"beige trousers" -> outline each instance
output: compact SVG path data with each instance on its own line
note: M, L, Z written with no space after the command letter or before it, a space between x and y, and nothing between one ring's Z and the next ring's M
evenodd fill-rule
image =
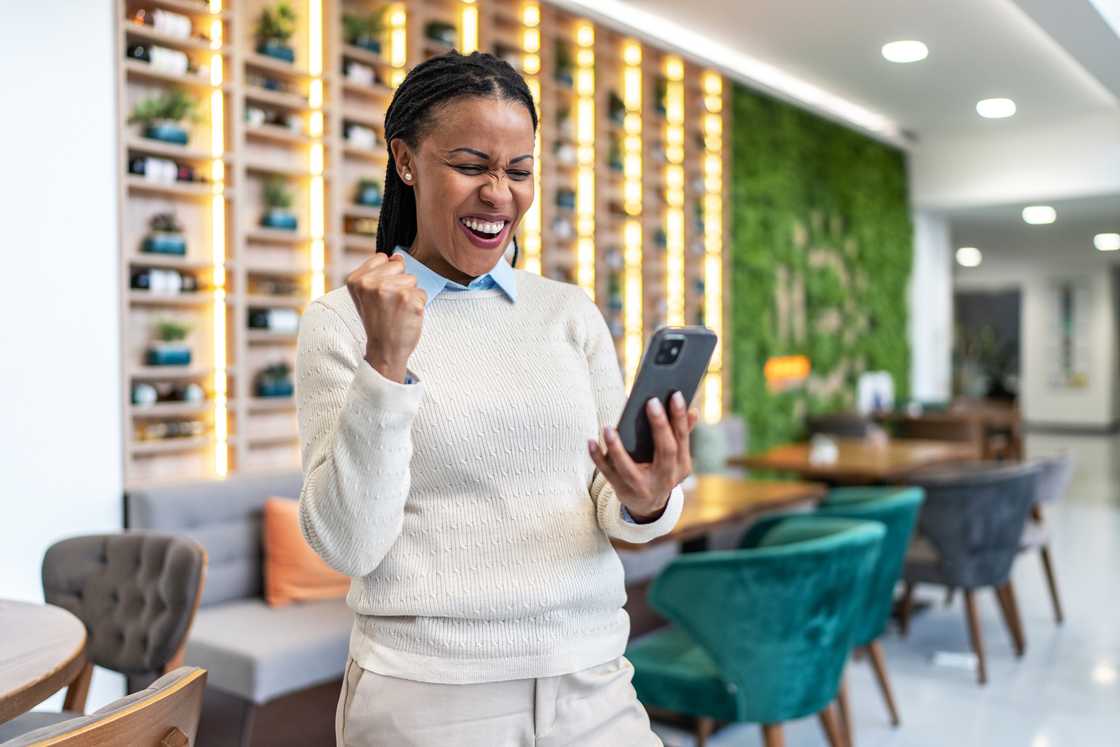
M336 713L336 740L338 747L379 747L383 745L425 747L562 747L661 747L662 741L651 731L649 719L631 684L633 666L622 656L606 663L567 675L466 685L425 683L381 675L361 668L351 657L348 661Z

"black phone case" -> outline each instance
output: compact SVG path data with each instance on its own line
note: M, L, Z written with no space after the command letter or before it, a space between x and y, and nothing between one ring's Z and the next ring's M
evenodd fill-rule
M652 336L644 351L637 375L617 427L623 446L635 462L653 462L654 443L645 403L654 396L659 397L668 414L670 410L669 396L678 389L689 406L707 369L717 341L717 335L704 326L661 327ZM655 364L656 352L665 338L671 335L681 335L685 340L676 361L671 364Z

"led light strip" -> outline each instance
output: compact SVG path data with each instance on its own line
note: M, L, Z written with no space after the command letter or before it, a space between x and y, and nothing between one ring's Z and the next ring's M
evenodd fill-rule
M310 148L310 218L309 222L310 244L310 266L311 270L310 299L315 299L325 293L325 240L324 145L322 139L324 126L323 97L322 0L309 0L308 9L308 71L311 76L308 99L310 110L309 131L312 141Z
M538 76L540 71L540 6L535 2L526 2L522 8L522 70L538 114L538 125L534 143L533 185L535 198L522 219L520 247L524 253L522 268L530 272L541 274L542 215L541 210L541 143L540 122L541 84Z
M403 80L406 74L407 47L406 42L406 25L407 17L404 5L399 3L393 6L389 14L389 60L391 68L389 83L391 88L397 88Z
M703 117L703 127L705 150L703 162L705 194L704 199L705 292L704 303L704 323L719 337L704 380L703 418L708 423L717 422L723 415L722 363L724 346L722 296L723 204L723 88L721 75L713 71L706 71L702 78L705 113Z
M595 33L593 25L586 21L580 21L576 29L576 95L577 187L576 194L577 284L595 300L595 106L594 98L595 90L594 49Z
M666 209L665 217L666 249L665 287L667 299L667 324L672 325L685 325L685 288L686 280L685 267L684 184L684 64L679 56L666 57L664 70L666 86L665 115L666 119L664 152L667 163L664 170Z
M462 0L460 31L460 54L468 55L478 49L478 8L475 0Z
M221 48L223 43L223 21L218 15L222 10L221 0L210 0L208 12L215 17L210 20L210 81L212 88L210 96L211 162L211 242L213 268L212 283L214 291L213 306L213 376L212 380L214 453L214 471L217 477L225 477L228 473L228 415L225 262L224 134L223 59Z
M642 274L643 270L642 242L643 234L641 221L642 211L642 48L636 41L630 40L623 45L623 102L625 107L623 153L623 208L626 215L623 232L624 286L624 308L623 315L624 337L623 357L626 386L631 387L640 362L643 344L643 317L644 307Z

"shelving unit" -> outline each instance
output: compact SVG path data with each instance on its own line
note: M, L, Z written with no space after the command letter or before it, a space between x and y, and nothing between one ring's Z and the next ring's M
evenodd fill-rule
M310 299L345 282L346 275L372 252L380 205L357 200L363 179L382 187L388 162L383 127L384 114L405 71L429 57L470 42L507 60L523 73L538 99L539 127L535 214L526 216L519 233L520 267L584 287L604 311L625 373L636 363L632 347L670 319L672 293L681 294L682 323L702 323L707 273L725 274L728 233L725 206L705 224L704 199L728 200L727 168L705 181L705 109L704 68L680 59L683 103L680 214L670 219L671 186L665 153L668 119L659 103L669 56L649 44L535 0L295 0L294 62L261 54L254 36L258 18L275 0L117 0L120 110L121 304L126 431L125 472L128 486L299 467L299 442L293 399L257 396L256 382L264 369L282 363L294 368L297 334L249 328L250 311L264 309L279 315L301 314ZM196 101L200 119L189 124L186 145L153 139L127 120L138 101L172 89L185 92ZM640 47L640 147L634 152L641 173L619 170L613 140L624 141L624 127L610 118L610 93L624 94L625 49ZM150 366L146 359L157 320L189 322L190 363L183 366ZM187 251L183 255L143 251L152 216L170 211L181 225ZM263 225L265 184L276 177L288 184L297 225L293 231ZM177 295L131 288L132 274L144 271L175 271L196 278L199 291ZM626 223L640 228L638 271L642 283L636 317L625 294ZM194 67L188 72L167 72L128 54L137 43L185 53ZM167 159L195 174L196 181L160 181L128 172L132 159ZM363 46L347 40L344 15L370 15L384 8L379 45ZM191 17L191 33L184 38L132 20L137 12L157 9ZM133 385L152 385L164 396L195 384L204 390L201 402L162 400L150 406L131 405ZM141 431L149 425L176 420L202 423L202 435L143 441ZM626 212L628 179L640 186L638 211ZM728 397L721 386L707 384L720 403L705 410L719 415ZM673 260L674 241L662 239L672 226L679 229L680 254ZM451 44L429 38L431 24L441 24ZM590 128L578 128L580 106L591 108ZM629 358L626 323L628 302L631 316ZM675 286L669 268L682 264ZM718 157L727 162L725 142Z

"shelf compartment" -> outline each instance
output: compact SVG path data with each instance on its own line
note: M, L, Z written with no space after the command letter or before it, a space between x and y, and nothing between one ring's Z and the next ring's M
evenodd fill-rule
M263 243L296 246L308 243L312 239L308 234L258 227L246 232L247 240L258 243Z
M381 163L387 162L388 156L386 151L370 149L347 145L343 142L342 151L344 155L369 161Z
M216 442L212 435L198 437L182 438L175 438L157 441L132 441L129 446L129 452L134 455L161 454L201 449L209 447Z
M261 125L254 127L246 125L244 130L247 137L301 145L309 145L315 140L303 133L290 130L286 128L274 125Z
M146 138L136 137L131 137L126 141L126 145L129 150L152 155L183 160L200 161L212 161L213 157L209 152L202 149L188 147ZM222 161L230 161L230 154L226 153L222 155Z
M215 408L215 403L211 401L201 402L161 402L146 406L140 406L133 404L129 404L129 414L135 418L155 418L179 416L202 415L210 412Z
M380 208L353 204L347 204L342 209L343 215L366 218L379 219L380 212Z
M244 61L246 67L283 75L295 80L307 80L313 77L307 70L271 57L254 52L246 55Z
M355 61L384 68L390 68L391 65L387 59L381 55L372 52L368 50L354 45L344 44L342 47L342 55Z
M273 164L262 161L255 160L249 161L248 159L245 163L245 167L247 171L252 173L275 174L296 178L310 178L312 175L309 167L299 167L281 163ZM324 177L328 176L324 171Z
M129 368L128 375L135 380L153 380L201 378L213 375L214 369L205 367L189 366L146 366L136 365Z
M178 12L198 18L205 18L209 19L218 18L228 20L233 16L229 10L224 10L217 14L210 13L206 5L200 2L192 2L188 0L146 0L142 5Z
M258 397L251 397L248 402L248 408L249 412L280 412L293 410L297 407L294 397L278 397L274 398Z
M301 112L308 111L310 107L308 99L299 94L274 91L256 86L245 85L244 94L246 100L284 108Z
M131 304L170 307L192 307L213 305L214 300L211 291L202 290L192 294L170 295L162 295L136 290L129 290L128 299Z
M148 181L141 177L129 175L125 179L127 188L131 191L151 193L200 199L210 198L213 194L211 186L205 183L176 183L166 184ZM230 195L226 194L225 199L230 199Z
M148 63L132 59L126 59L124 63L125 71L129 77L141 78L163 82L168 82L191 87L204 89L208 91L214 88L210 83L209 78L199 75L170 73L154 69ZM226 90L224 85L222 90Z
M151 267L203 271L211 270L215 267L212 261L201 260L175 255L153 254L133 254L127 258L128 264Z
M218 51L227 56L231 53L231 48L225 45L216 50L212 49L209 41L203 38L192 36L184 39L157 31L153 28L126 20L123 24L123 30L126 35L157 43L168 48L173 48L185 51L196 51L211 52Z
M261 295L247 295L245 298L247 305L254 307L278 307L302 309L310 302L304 298L285 296Z
M342 88L343 92L366 98L384 99L392 96L393 90L385 85L376 83L371 85L355 83L342 78Z
M298 333L284 333L255 329L248 329L246 332L246 341L251 344L258 345L280 345L293 344L298 341Z

